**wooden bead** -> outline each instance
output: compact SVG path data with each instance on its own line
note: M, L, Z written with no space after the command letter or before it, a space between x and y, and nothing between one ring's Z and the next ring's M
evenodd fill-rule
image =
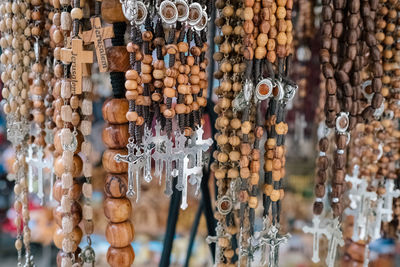
M101 14L102 20L110 24L118 22L123 22L127 21L123 13L121 3L117 0L107 0L102 3L101 8Z
M77 248L82 238L83 233L82 232L81 228L79 226L75 226L73 230L69 236L72 240L74 242L74 246L73 250L74 252ZM62 246L63 240L65 237L61 228L59 227L58 226L55 232L54 231L53 237L54 243L57 248L62 249Z
M129 137L128 128L128 124L107 124L104 128L102 134L102 139L107 148L118 149L120 149L125 148L128 142Z
M80 205L79 202L75 201L73 201L71 207L71 214L67 216L71 216L72 218L72 222L74 228L76 226L81 222L82 218L82 210ZM57 225L61 227L62 223L62 219L65 215L62 210L62 208L61 206L57 206L53 211L53 215L57 224Z
M109 247L109 248L107 252L107 261L110 265L112 267L130 267L134 261L135 255L131 245L121 248Z
M132 241L133 241L135 232L132 224L129 220L121 223L110 223L107 225L106 232L106 238L110 245L117 248L121 248L124 247L129 246Z
M129 54L127 51L125 46L110 46L112 47L107 47L106 52L109 64L109 68L108 71L111 72L126 72L130 67L129 58Z
M113 173L124 173L128 171L128 164L124 162L117 163L115 160L115 155L119 154L124 155L128 154L126 149L107 149L103 154L102 160L103 164L103 168L108 172Z
M118 223L123 222L129 219L131 215L132 211L132 206L130 200L126 198L107 198L104 202L104 213L107 218L113 223Z
M116 99L110 99L105 101L102 108L103 119L112 124L120 124L127 123L126 114L128 112L129 108L129 104L127 100L125 99L120 99L114 98Z
M81 157L78 155L74 155L72 165L70 170L68 170L72 173L73 177L78 177L81 175L83 163ZM54 170L55 174L59 177L63 176L62 175L65 171L65 169L67 166L65 162L63 162L63 159L60 155L55 161L54 166Z
M126 193L127 189L127 174L108 174L106 178L104 187L104 191L107 197L118 198L124 197Z
M61 202L61 199L63 195L68 193L69 191L69 196L74 200L78 200L80 197L81 191L82 189L81 184L74 180L73 187L70 189L69 190L65 189L62 188L62 181L59 179L58 179L54 182L53 189L53 196L56 201Z

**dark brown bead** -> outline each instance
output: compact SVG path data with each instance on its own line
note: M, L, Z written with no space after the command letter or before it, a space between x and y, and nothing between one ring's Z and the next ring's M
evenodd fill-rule
M329 161L328 163L328 158L326 156L322 156L318 158L318 160L317 164L318 168L322 170L326 170L328 167Z
M330 36L332 33L332 25L330 24L323 24L322 29L322 35L325 36Z
M362 117L365 121L371 118L374 112L374 110L372 106L369 106L365 108L362 113Z
M357 124L357 117L354 116L350 116L349 121L349 130L353 130ZM355 106L357 105L352 105Z
M331 38L331 50L330 50L332 54L334 54L338 53L339 43L338 39L336 38Z
M322 19L325 21L330 21L332 18L332 8L330 6L326 5L327 6L323 6L322 11Z
M323 184L325 183L327 178L327 174L325 170L318 170L317 175L315 179L316 184L317 183L321 183Z
M328 51L331 47L331 38L327 37L323 37L325 38L322 38L322 49L327 49Z
M356 45L349 45L347 49L347 56L350 60L354 60L356 58L357 54L357 49Z
M378 48L376 47L372 47L370 53L372 57L372 60L375 61L379 61L381 58L381 54Z
M338 184L342 184L344 182L345 174L344 170L340 169L335 171L334 178L333 182Z
M331 111L335 110L337 102L336 100L336 96L334 95L327 95L327 101L326 99L327 108L330 112Z
M330 59L330 54L328 49L321 49L320 52L320 60L322 64L324 63L328 63Z
M379 63L381 62L374 62L372 69L373 69L373 73L374 77L382 77L383 73L383 69L382 64Z
M374 78L372 81L371 87L373 91L374 92L376 93L381 91L382 85L382 80L379 78Z
M327 138L325 137L323 138L321 138L319 142L319 150L322 152L326 152L328 150L329 146L329 142Z
M329 63L325 63L324 65L323 63L322 69L323 75L324 73L325 78L330 79L328 78L333 78L334 72L332 65Z
M349 2L350 8L350 12L354 14L355 13L359 12L360 8L360 0L352 0Z
M344 106L344 111L346 112L350 112L353 102L351 97L345 97Z
M344 8L346 3L346 1L344 0L334 0L333 3L335 9L339 10Z
M378 8L379 4L379 0L370 0L369 3L371 11L376 11Z
M348 97L351 97L353 94L353 89L350 83L345 83L343 86L344 95Z
M344 154L341 154L335 153L335 168L338 169L343 169L345 166L346 162L346 158Z
M342 215L342 207L341 203L332 203L332 208L334 217L338 217L338 216Z
M346 148L347 136L345 135L337 134L336 137L336 144L338 148L338 149L342 149L342 150Z
M341 68L340 69L347 73L350 72L353 64L351 60L349 59L345 60L341 65Z
M349 82L349 76L343 71L339 71L338 73L338 77L337 77L341 83L345 83Z
M377 42L375 36L372 32L367 32L366 35L366 42L369 47L373 47L376 46Z
M354 29L358 26L359 20L358 16L353 14L349 16L348 20L348 24L350 28L350 29Z
M342 36L343 32L343 23L335 23L335 24L332 31L333 31L332 35L334 35L332 36L339 39Z
M325 185L323 184L316 184L315 189L315 196L319 198L323 198L325 194Z
M127 155L127 150L125 149L106 149L103 155L102 159L103 167L107 172L120 174L122 173L126 173L128 170L128 164L124 162L116 162L114 157L118 154L125 155Z
M344 21L343 20L343 12L340 10L335 10L333 16L333 20L335 23L340 22Z
M382 94L379 93L375 93L372 99L371 105L374 109L378 109L381 105L383 101L383 97Z
M323 202L314 202L313 209L313 213L316 215L318 215L322 214L323 208Z
M336 81L336 80L332 78L330 79L326 79L325 83L326 89L328 93L328 94L335 95L336 93L337 88Z
M337 53L332 53L331 56L331 63L334 68L336 68L338 64L339 60Z

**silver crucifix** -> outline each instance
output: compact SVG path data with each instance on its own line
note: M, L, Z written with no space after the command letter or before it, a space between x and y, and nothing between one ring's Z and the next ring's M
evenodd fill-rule
M344 241L342 236L342 232L340 228L340 225L338 217L334 218L336 219L332 219L328 229L329 229L329 236L330 234L328 249L328 254L326 260L326 264L330 267L334 267L337 250L337 245L342 246L344 245Z
M303 227L303 232L305 233L309 233L313 235L313 253L312 260L315 264L316 263L320 261L319 254L319 247L320 239L322 235L325 235L328 240L329 238L329 233L328 229L322 226L321 228L321 221L319 216L315 215L314 216L312 220L313 224L313 226L312 227L306 226Z
M223 253L220 248L218 242L219 238L227 238L230 240L232 236L228 233L225 233L225 232L221 223L222 222L218 222L217 224L216 231L216 236L207 236L206 241L208 244L215 243L216 247L215 256L215 262L214 266L218 266L221 262L222 264L223 257Z

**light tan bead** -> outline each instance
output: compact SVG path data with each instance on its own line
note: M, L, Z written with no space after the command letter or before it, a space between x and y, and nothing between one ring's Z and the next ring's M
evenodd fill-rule
M91 121L86 120L82 120L80 125L80 129L83 135L86 136L90 135L91 133L92 125Z
M69 172L65 172L67 173L63 173L61 178L62 182L62 188L64 189L68 189L72 187L73 183L73 178L71 173Z
M61 108L61 119L65 122L71 122L72 120L72 110L70 106L68 105L63 105Z

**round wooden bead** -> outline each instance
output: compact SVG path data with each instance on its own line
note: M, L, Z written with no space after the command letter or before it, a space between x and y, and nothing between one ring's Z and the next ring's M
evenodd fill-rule
M118 149L125 148L128 142L129 137L128 128L128 124L106 124L106 125L103 130L102 134L102 138L103 142L107 148Z
M69 192L70 192L69 195L73 200L77 200L80 198L82 187L82 185L74 179L74 182L72 188L68 190L69 189L63 189L62 187L62 183L61 179L57 179L54 184L53 187L53 196L56 201L61 202L61 199L63 195L68 193Z
M131 222L129 221L124 221L126 222L118 223L110 223L107 225L106 232L106 238L110 245L114 247L120 248L128 246L133 240L135 232L134 233L134 228Z
M56 262L57 260L57 266L60 267L61 267L61 264L62 258L67 257L69 257L69 255L65 252L61 250L59 250L59 253L58 251ZM76 261L77 262L81 262L81 260L79 256L80 252L81 254L81 249L79 246L74 253L74 254Z
M77 248L81 240L83 234L81 229L79 226L75 226L73 230L70 235L69 235L72 240L74 243L74 247L73 251L75 251ZM57 248L62 249L62 244L63 240L65 237L61 228L57 226L57 228L54 233L53 236L54 243Z
M106 178L105 183L104 190L107 196L108 197L117 198L124 197L126 193L127 189L127 174L118 174L120 175L114 174L108 174Z
M109 68L108 71L111 72L126 72L130 67L129 58L129 54L127 51L125 46L110 46L112 47L107 47L106 52L109 64Z
M134 260L135 256L135 254L131 245L121 248L117 248L110 246L107 252L107 261L110 265L112 267L130 267L132 264Z
M118 223L123 222L129 219L131 215L132 211L132 206L130 200L126 198L107 198L104 202L104 213L107 218L113 223Z
M115 155L119 154L123 155L127 155L127 150L125 149L107 149L103 154L102 160L103 166L103 167L107 172L114 173L124 173L128 171L128 164L124 162L119 162L118 164L115 160Z
M54 136L54 145L56 152L58 152L60 155L63 151L63 150L61 142L62 129L61 129L57 131ZM74 153L76 154L80 152L81 150L81 145L84 139L82 134L78 129L78 135L76 136L78 144L77 147L76 151Z
M112 124L120 124L127 123L126 114L128 112L129 108L129 104L127 100L125 99L121 99L113 98L115 99L110 99L105 101L103 105L102 110L103 118L108 122Z
M73 225L74 227L78 225L82 219L82 210L80 205L79 202L75 201L73 201L71 208L71 212ZM61 228L62 219L64 216L64 214L62 210L62 208L59 204L53 211L53 215L55 219L55 221Z
M78 177L81 175L83 164L81 157L78 155L74 155L72 164L70 172L72 173L73 177ZM60 178L65 171L65 163L63 160L62 156L59 156L55 161L54 165L54 169L55 173Z
M101 6L101 16L104 21L111 24L117 22L123 22L127 21L123 13L121 3L117 0L107 0L109 1L104 1Z

